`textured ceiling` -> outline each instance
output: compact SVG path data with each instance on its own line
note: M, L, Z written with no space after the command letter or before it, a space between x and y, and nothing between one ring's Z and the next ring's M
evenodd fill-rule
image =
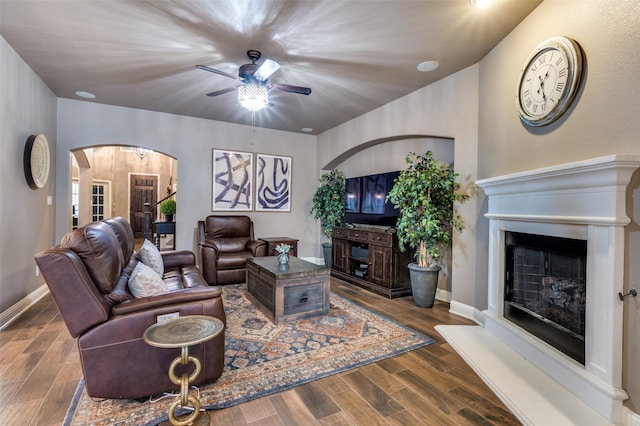
M94 102L251 125L253 115L238 105L235 92L208 98L205 93L234 86L235 80L194 68L197 63L237 75L239 65L250 62L246 55L248 49L261 50L262 56L276 61L283 67L271 77L270 82L310 87L313 92L308 96L271 90L269 108L255 114L256 126L298 132L306 126L318 134L478 62L539 4L542 0L497 0L487 9L477 9L467 0L354 0L334 1L220 0L199 1L137 0L110 1L80 0L0 0L0 33L59 98L79 99L74 92L81 90L97 94ZM424 60L436 60L441 64L437 70L425 73L416 71L416 66Z

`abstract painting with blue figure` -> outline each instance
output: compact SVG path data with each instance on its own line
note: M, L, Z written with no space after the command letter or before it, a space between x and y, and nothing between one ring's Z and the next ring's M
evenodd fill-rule
M212 211L252 211L252 163L253 153L239 152L213 149L213 191L212 198L213 200Z
M291 210L291 178L292 158L288 157L262 154L257 154L256 167L256 211L276 211L287 212Z

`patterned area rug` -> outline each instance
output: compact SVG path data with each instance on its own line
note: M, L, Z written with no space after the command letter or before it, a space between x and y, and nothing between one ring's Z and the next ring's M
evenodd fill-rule
M214 383L200 388L201 406L208 409L220 409L289 389L302 384L412 350L433 343L433 339L372 312L331 292L329 315L309 318L276 326L245 298L246 286L242 284L224 287L223 294L227 323L225 350L225 368L220 378ZM81 380L64 422L64 426L79 425L154 425L167 420L167 407L174 401L174 397L153 399L143 402L128 400L113 400L95 401L87 396Z

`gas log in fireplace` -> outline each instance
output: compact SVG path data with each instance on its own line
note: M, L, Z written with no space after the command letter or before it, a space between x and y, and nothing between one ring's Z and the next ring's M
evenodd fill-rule
M505 276L504 317L584 365L585 358L586 267L587 241L581 240L515 232L505 232Z

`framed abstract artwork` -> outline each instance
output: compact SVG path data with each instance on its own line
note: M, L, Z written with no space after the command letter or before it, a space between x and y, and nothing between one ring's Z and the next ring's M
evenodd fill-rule
M287 212L291 211L291 185L292 157L261 154L256 154L256 190L255 211Z
M253 211L252 201L253 155L252 153L213 149L212 186L212 211Z

